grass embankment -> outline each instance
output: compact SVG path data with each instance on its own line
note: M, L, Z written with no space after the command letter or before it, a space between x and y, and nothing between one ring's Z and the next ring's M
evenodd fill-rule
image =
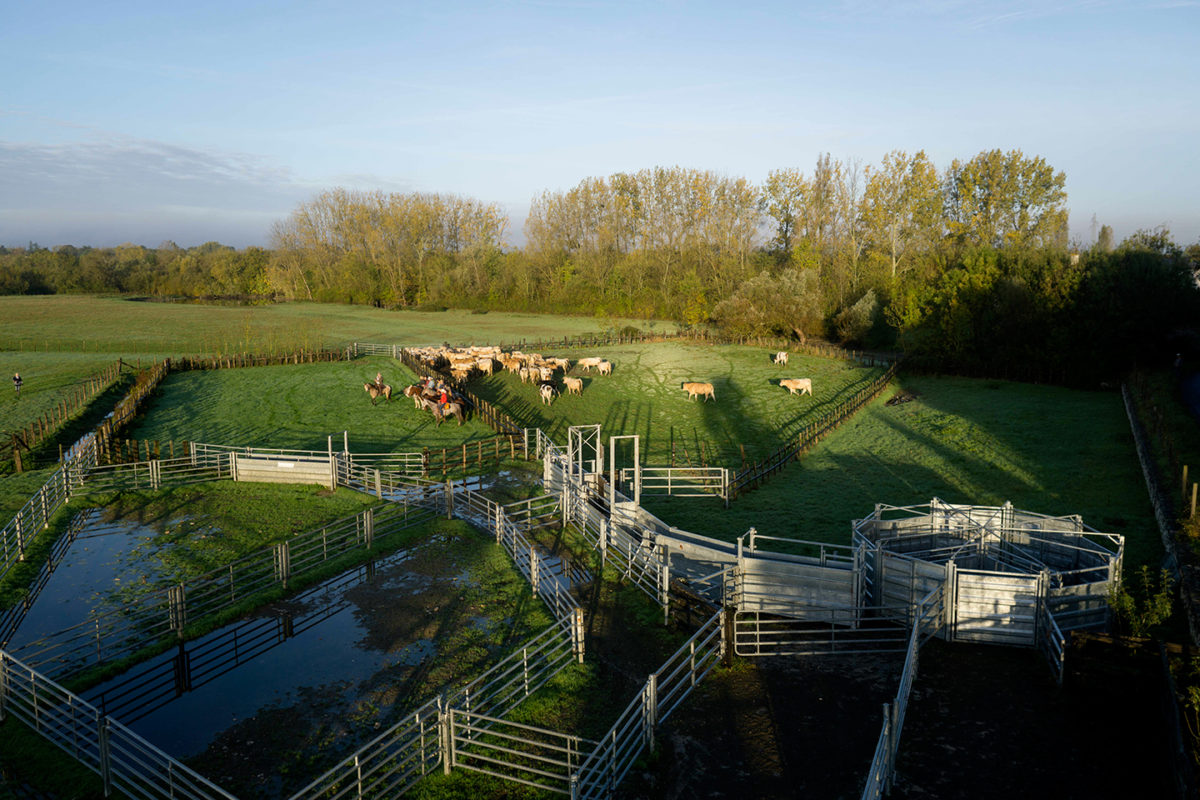
M629 324L647 328L644 321L497 312L478 314L463 310L436 312L387 310L358 306L298 302L261 306L235 306L134 301L118 297L73 295L0 297L0 350L43 351L74 351L80 353L137 354L153 357L205 353L267 353L343 346L352 341L405 344L488 343L550 339L596 332ZM657 329L675 329L671 323L657 323Z
M570 374L584 379L582 396L561 395L551 406L542 405L535 385L523 384L511 372L474 380L471 387L483 398L499 406L525 426L542 428L558 442L566 443L568 426L601 423L603 435L638 434L644 463L667 466L674 454L674 464L741 467L743 449L748 460L763 456L883 372L882 368L861 366L835 359L793 355L788 366L774 365L766 348L730 345L709 345L669 341L604 347L591 351L575 350L542 355L562 355L574 361L586 356L605 357L614 364L612 376L602 377L573 367ZM690 400L681 387L682 382L708 382L714 385L715 401ZM778 385L780 378L810 377L814 395L794 396Z
M877 502L895 505L924 504L934 497L953 503L999 505L1010 500L1016 508L1051 515L1080 514L1085 524L1100 531L1126 536L1126 571L1147 563L1156 569L1163 554L1120 397L1113 392L1086 392L1017 383L954 378L905 377L803 457L758 489L738 499L728 511L717 500L644 498L645 505L668 523L731 542L753 525L761 534L848 544L852 520L869 515ZM884 403L898 391L916 392L918 399L889 407Z

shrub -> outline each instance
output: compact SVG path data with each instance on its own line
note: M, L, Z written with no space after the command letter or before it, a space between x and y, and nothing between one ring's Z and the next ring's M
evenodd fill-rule
M1131 587L1125 580L1110 589L1108 600L1118 629L1135 637L1143 637L1149 634L1151 628L1166 621L1172 613L1174 582L1169 572L1163 568L1156 582L1151 576L1149 567L1143 565L1138 572L1141 587Z

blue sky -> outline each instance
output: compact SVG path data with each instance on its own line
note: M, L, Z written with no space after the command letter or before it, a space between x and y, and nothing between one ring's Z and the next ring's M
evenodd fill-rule
M888 150L925 151L939 168L992 148L1023 150L1066 172L1073 235L1091 241L1093 215L1121 238L1137 229L1166 225L1183 245L1200 239L1200 2L876 0L808 3L579 2L23 2L8 3L0 27L0 245L157 243L170 238L184 247L212 240L240 246L268 244L271 225L325 188L453 193L503 205L512 218L507 240L518 244L530 200L544 191L566 190L585 178L663 165L704 169L761 183L772 168L811 169L820 153L876 165Z

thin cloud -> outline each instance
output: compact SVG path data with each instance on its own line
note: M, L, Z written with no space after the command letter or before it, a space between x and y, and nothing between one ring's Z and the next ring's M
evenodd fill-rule
M298 178L292 171L259 156L124 137L111 137L99 140L53 145L0 141L0 244L23 244L31 240L96 244L138 241L154 243L162 239L203 242L215 239L237 246L266 243L272 222L284 218L299 204L329 185L400 191L410 188L402 181L367 174L337 175L328 182Z

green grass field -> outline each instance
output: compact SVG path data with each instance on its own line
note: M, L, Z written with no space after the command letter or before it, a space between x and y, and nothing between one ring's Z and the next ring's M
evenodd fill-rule
M870 512L875 503L925 503L934 495L948 501L993 504L1010 500L1019 507L1045 513L1080 513L1091 526L1120 533L1129 528L1131 562L1154 563L1160 550L1118 396L1011 383L910 377L903 382L923 395L915 402L890 408L877 401L788 470L726 511L703 500L650 501L670 523L729 539L753 525L765 533L845 542L850 520ZM669 342L562 352L574 360L586 354L607 357L615 364L612 376L586 375L582 397L562 396L549 408L539 403L534 389L508 374L474 381L473 390L504 408L523 425L540 426L561 442L570 424L600 423L605 434L637 433L646 464L666 464L674 441L675 461L741 467L741 446L752 460L878 374L837 360L793 356L789 367L775 367L764 349ZM447 340L458 343L527 339L598 329L598 320L458 312L392 312L355 307L296 304L255 308L143 303L112 298L66 297L58 298L0 298L0 344L41 342L40 352L20 352L19 358L40 359L61 386L110 362L113 353L153 355L165 352L266 349L273 343L343 344L356 339L412 344ZM452 446L492 435L479 421L441 427L403 398L372 407L361 385L379 370L397 391L415 377L393 359L374 357L351 362L180 373L170 376L129 438L320 450L346 430L355 452L393 452ZM0 508L17 508L27 495L29 479L3 481ZM678 385L685 380L712 381L717 402L690 401ZM777 385L779 377L813 377L815 396L792 397Z
M910 377L897 381L896 388L919 393L918 400L893 406L884 404L896 391L889 390L819 444L813 451L725 510L718 500L645 498L645 505L660 517L684 529L731 541L753 525L761 534L848 544L852 520L869 515L877 502L898 506L927 503L935 496L952 503L999 505L1010 500L1017 508L1050 515L1079 514L1092 529L1126 536L1127 569L1146 564L1156 567L1164 555L1119 395L1004 382L956 378Z
M361 306L308 303L292 303L262 306L230 306L133 301L114 296L0 296L0 351L50 351L157 357L198 353L290 352L298 348L340 347L354 341L416 345L449 343L495 343L502 339L541 340L590 333L628 324L649 329L650 323L634 320L491 312L482 315L458 309L442 312L392 311ZM674 324L657 322L654 330L674 330Z
M60 401L78 389L85 388L84 382L117 362L115 355L74 352L0 351L0 433L22 428L47 413L52 412ZM18 372L22 375L23 385L18 398L11 380L13 374Z
M399 392L417 378L399 362L386 357L369 357L352 361L173 373L164 382L141 420L129 430L129 438L164 441L194 441L225 445L276 447L290 449L325 450L332 434L335 447L340 450L345 430L353 453L412 452L424 447L441 448L492 437L495 432L473 416L461 428L453 419L438 426L430 413L417 407ZM394 389L393 400L373 405L362 384L372 380L378 371Z
M701 464L741 467L742 449L750 460L761 457L878 376L883 368L866 368L835 359L793 355L788 366L775 366L765 348L728 345L709 345L673 341L604 347L586 351L577 349L544 355L561 355L575 360L587 356L605 357L614 364L612 376L600 377L593 368L588 374L573 366L570 374L584 379L584 390L578 397L564 393L548 407L541 402L535 385L523 383L509 372L472 381L472 391L504 409L524 426L540 427L557 441L566 442L568 426L600 423L604 434L639 434L643 459L650 465L668 465L674 448L674 464ZM812 377L814 395L794 396L777 384L781 378ZM690 400L680 384L686 381L713 383L715 401ZM554 381L562 389L561 373Z

